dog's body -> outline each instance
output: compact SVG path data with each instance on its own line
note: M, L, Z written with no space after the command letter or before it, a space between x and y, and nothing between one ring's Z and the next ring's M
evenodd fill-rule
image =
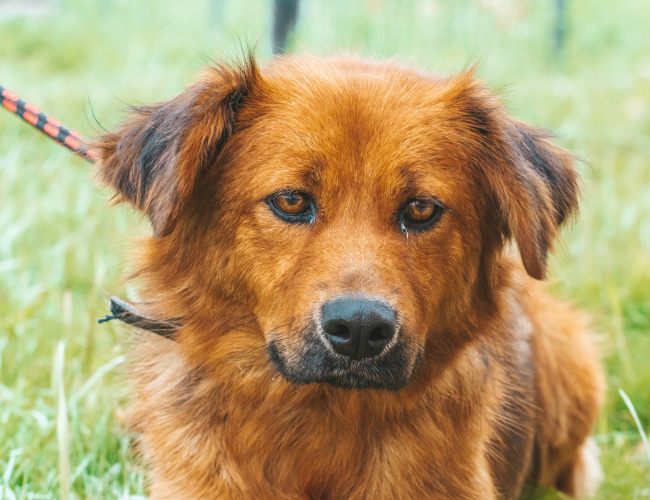
M346 58L281 60L261 73L252 60L240 69L216 68L176 99L136 110L125 126L95 142L100 153L99 178L150 217L156 236L144 244L137 263L149 316L182 323L173 341L143 332L134 369L136 392L130 423L143 434L143 448L152 466L151 499L423 499L517 499L525 484L543 484L584 499L595 486L599 468L588 439L601 403L603 383L595 353L580 316L547 296L540 282L556 230L577 205L577 180L570 155L547 142L542 132L513 121L470 73L444 80L389 64ZM504 243L514 234L522 259Z

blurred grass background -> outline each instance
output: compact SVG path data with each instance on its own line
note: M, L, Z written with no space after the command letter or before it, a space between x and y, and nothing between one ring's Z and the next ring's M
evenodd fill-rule
M515 117L557 131L560 143L586 160L579 166L586 185L578 222L564 231L564 243L551 262L552 291L588 311L593 317L608 378L608 397L596 432L606 476L599 499L650 498L650 471L632 416L617 392L622 387L629 395L646 430L650 422L650 141L650 1L568 0L566 41L561 52L553 50L554 0L305 0L289 48L323 54L346 48L369 56L392 57L443 74L456 72L479 60L479 75L500 94ZM130 295L122 281L131 236L149 232L148 223L127 209L104 209L109 195L94 188L87 165L8 113L0 111L0 500L60 498L71 484L69 498L139 498L146 495L145 469L132 455L129 432L116 421L115 411L128 403L128 385L124 361L131 333L118 324L96 325L96 319L105 314L108 295ZM57 10L44 17L0 19L0 83L87 136L106 126L116 125L126 104L150 102L171 97L196 77L198 69L211 60L238 53L240 45L258 42L260 57L268 59L271 5L269 0L225 0L136 2L125 0L62 0Z

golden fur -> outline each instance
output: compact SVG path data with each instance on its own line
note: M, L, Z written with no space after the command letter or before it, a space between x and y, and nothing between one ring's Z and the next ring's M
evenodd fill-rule
M239 67L210 67L198 82L168 102L133 109L126 123L92 144L99 152L98 179L151 218L155 234L140 247L136 267L143 284L141 294L149 315L183 324L172 341L147 332L140 333L133 372L135 395L129 423L143 435L142 446L151 468L151 499L518 499L525 484L547 485L583 499L596 487L598 467L589 439L604 394L601 369L582 317L547 294L540 280L545 276L546 260L559 226L576 210L578 183L571 154L552 145L544 131L515 122L471 72L445 79L390 63L344 57L278 59L262 70L251 58ZM396 311L396 344L375 358L344 362L321 345L320 314L327 301L351 295L379 300ZM269 195L286 192L307 193L314 202L315 217L307 223L287 223L270 209ZM399 224L405 202L433 198L444 210L434 226L417 232ZM518 254L506 242L514 236Z

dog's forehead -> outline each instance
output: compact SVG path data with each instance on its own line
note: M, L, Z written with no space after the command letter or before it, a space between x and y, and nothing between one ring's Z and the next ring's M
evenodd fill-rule
M240 145L248 151L248 160L238 171L249 175L257 196L264 196L277 189L292 188L300 189L314 185L327 186L333 190L355 186L357 193L372 187L393 196L407 189L433 191L442 196L441 191L457 189L460 177L457 172L462 166L448 123L449 108L454 104L449 81L389 63L371 63L344 59L331 62L323 61L292 62L278 68L273 67L265 73L265 95L247 110L249 126L246 132L256 139Z
M270 134L279 132L284 135L292 135L306 146L320 148L331 157L344 156L351 160L358 160L362 155L367 158L379 153L405 154L414 147L421 136L428 135L428 127L444 105L441 98L443 83L431 77L393 65L350 62L344 60L326 64L322 62L314 66L290 66L277 74L271 73L268 112L265 116Z

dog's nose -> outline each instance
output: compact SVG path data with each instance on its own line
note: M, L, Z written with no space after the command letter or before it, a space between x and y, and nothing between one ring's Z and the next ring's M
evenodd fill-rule
M321 316L321 324L326 337L333 349L339 354L354 359L366 358L379 355L394 336L396 331L396 314L393 308L386 304L378 301L348 297L341 297L325 304L322 309Z

